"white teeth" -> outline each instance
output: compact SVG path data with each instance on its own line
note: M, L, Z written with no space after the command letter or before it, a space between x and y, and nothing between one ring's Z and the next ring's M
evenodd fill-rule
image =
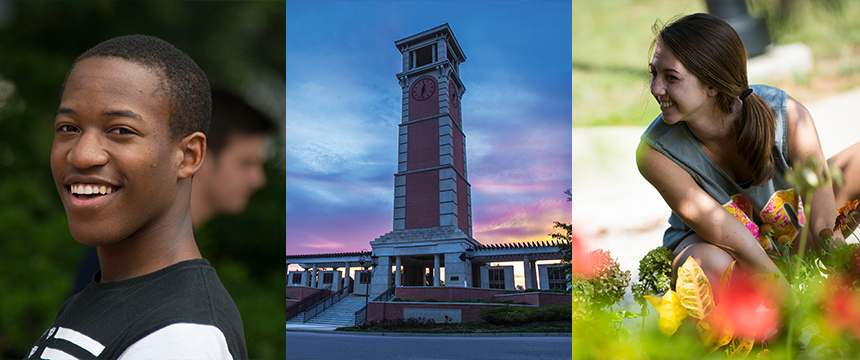
M84 195L101 194L103 195L110 194L114 191L112 187L110 187L103 185L91 185L78 184L70 186L71 193L74 195Z

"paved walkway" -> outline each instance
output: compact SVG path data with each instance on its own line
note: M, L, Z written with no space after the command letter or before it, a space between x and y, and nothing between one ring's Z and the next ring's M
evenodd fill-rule
M584 240L588 249L602 248L610 251L612 256L618 259L623 269L631 271L633 282L638 279L638 261L650 250L661 245L670 210L657 192L637 171L634 154L644 127L594 127L594 128L573 128L573 228L575 233ZM860 89L826 99L805 104L815 120L825 156L829 157L860 140L860 119L854 112L860 101Z
M286 323L286 330L289 331L316 332L314 331L333 331L340 326L331 325L311 324L307 323L303 324L296 324Z

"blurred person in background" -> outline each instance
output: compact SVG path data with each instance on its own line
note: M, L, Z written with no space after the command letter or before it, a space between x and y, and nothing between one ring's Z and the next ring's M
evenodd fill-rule
M201 169L193 179L191 207L194 228L198 229L214 217L221 214L237 214L245 209L251 196L265 185L266 180L263 166L266 160L269 137L275 133L276 126L264 115L233 94L225 91L212 90L213 113L208 140L207 156Z

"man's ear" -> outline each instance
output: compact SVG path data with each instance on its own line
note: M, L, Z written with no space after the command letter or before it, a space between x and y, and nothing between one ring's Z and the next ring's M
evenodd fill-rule
M182 158L179 164L177 175L178 179L185 179L190 177L196 173L201 167L205 158L206 148L206 136L201 132L195 132L181 139L179 146L182 156Z

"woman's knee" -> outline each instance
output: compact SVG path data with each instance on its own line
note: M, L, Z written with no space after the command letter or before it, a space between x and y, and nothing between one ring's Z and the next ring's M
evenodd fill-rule
M678 269L686 262L689 257L692 257L703 271L707 277L712 286L717 286L722 275L735 259L726 251L712 244L705 242L697 242L689 245L678 254L673 261L672 272L672 277L673 285L676 280Z

